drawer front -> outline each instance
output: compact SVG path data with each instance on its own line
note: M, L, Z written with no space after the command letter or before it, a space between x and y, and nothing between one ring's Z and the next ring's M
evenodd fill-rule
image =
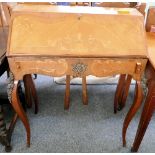
M144 71L146 65L147 59L131 59L103 58L104 59L98 58L50 58L52 59L46 58L35 59L33 58L28 59L18 58L9 58L9 62L12 73L13 72L17 79L22 79L23 75L36 73L37 74L43 74L51 76L56 76L71 75L79 77L90 75L95 75L93 76L101 77L118 74L128 74L132 75L134 79L139 80Z
M14 58L9 58L9 64L10 68L13 73L15 77L15 79L22 79L25 74L40 74L52 76L60 76L65 75L68 69L68 65L66 60L64 59L30 59L22 59L18 58L12 59Z
M141 76L143 73L146 65L147 59L109 59L111 58L105 59L101 59L97 58L95 59L73 59L69 61L68 62L69 66L69 70L68 72L72 75L77 76L94 75L98 77L102 77L111 75L122 74L129 74L133 76L133 78L137 80L141 78Z

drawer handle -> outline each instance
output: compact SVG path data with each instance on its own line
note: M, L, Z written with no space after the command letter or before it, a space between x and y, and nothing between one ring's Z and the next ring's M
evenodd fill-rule
M20 69L20 63L16 63L16 68L19 69Z
M138 74L141 72L142 68L142 64L138 62L136 64L136 68L135 73Z

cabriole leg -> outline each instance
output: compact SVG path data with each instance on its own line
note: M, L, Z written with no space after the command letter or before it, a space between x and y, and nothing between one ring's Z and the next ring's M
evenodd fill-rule
M66 75L66 87L65 94L64 105L64 109L68 110L69 109L70 101L70 75Z
M141 116L137 131L136 135L131 152L137 152L138 150L145 133L150 121L154 111L155 107L155 82L153 82L151 81L148 86L148 92L145 102Z
M38 104L39 106L38 97L36 91L35 85L33 80L31 74L27 74L29 75L25 75L24 78L25 93L25 95L28 100L27 101L29 106L31 107L32 105L32 97L34 102L35 108L35 114L39 113L38 112Z
M126 75L125 74L121 74L119 78L118 84L116 89L114 101L114 113L117 113L118 104L119 104L121 97L123 93L123 89L125 82Z
M88 101L87 88L86 80L86 76L83 76L82 79L82 95L83 103L84 105L88 105Z
M120 99L122 100L119 101L118 108L119 111L123 109L125 106L126 101L128 94L131 83L132 77L131 75L127 75L127 76L124 86L122 95Z
M129 124L136 113L140 107L142 102L143 97L143 93L142 86L140 81L137 81L136 84L135 93L134 102L131 107L128 113L127 114L123 124L122 134L123 146L126 146L126 132Z
M29 148L30 144L30 127L28 119L25 112L24 111L20 102L18 94L18 82L20 81L16 80L14 82L14 78L12 73L10 71L10 76L9 81L10 79L8 86L8 97L13 107L19 118L20 118L24 125L27 133L27 145Z

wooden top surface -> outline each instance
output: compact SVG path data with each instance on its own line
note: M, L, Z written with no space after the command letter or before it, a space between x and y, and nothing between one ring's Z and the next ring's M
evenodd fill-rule
M148 53L149 59L154 68L155 68L155 33L152 33L148 32L147 35L147 39L148 49Z
M135 9L126 8L125 10L120 8L83 7L58 6L42 5L17 5L13 11L11 29L9 38L8 49L8 56L16 56L30 55L39 56L80 57L145 57L147 56L145 32L143 22L143 16Z

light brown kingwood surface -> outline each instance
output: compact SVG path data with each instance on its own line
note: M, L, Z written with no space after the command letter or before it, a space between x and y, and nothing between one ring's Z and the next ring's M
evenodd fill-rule
M42 5L22 5L22 4L14 7L12 14L10 32L10 36L8 44L8 56L19 55L49 56L70 57L70 56L77 57L137 57L146 58L147 54L144 28L143 21L143 17L136 9L126 8L125 10L120 8L83 7L58 6Z
M154 68L155 68L155 33L148 32L147 35L147 39L148 51L149 59Z

